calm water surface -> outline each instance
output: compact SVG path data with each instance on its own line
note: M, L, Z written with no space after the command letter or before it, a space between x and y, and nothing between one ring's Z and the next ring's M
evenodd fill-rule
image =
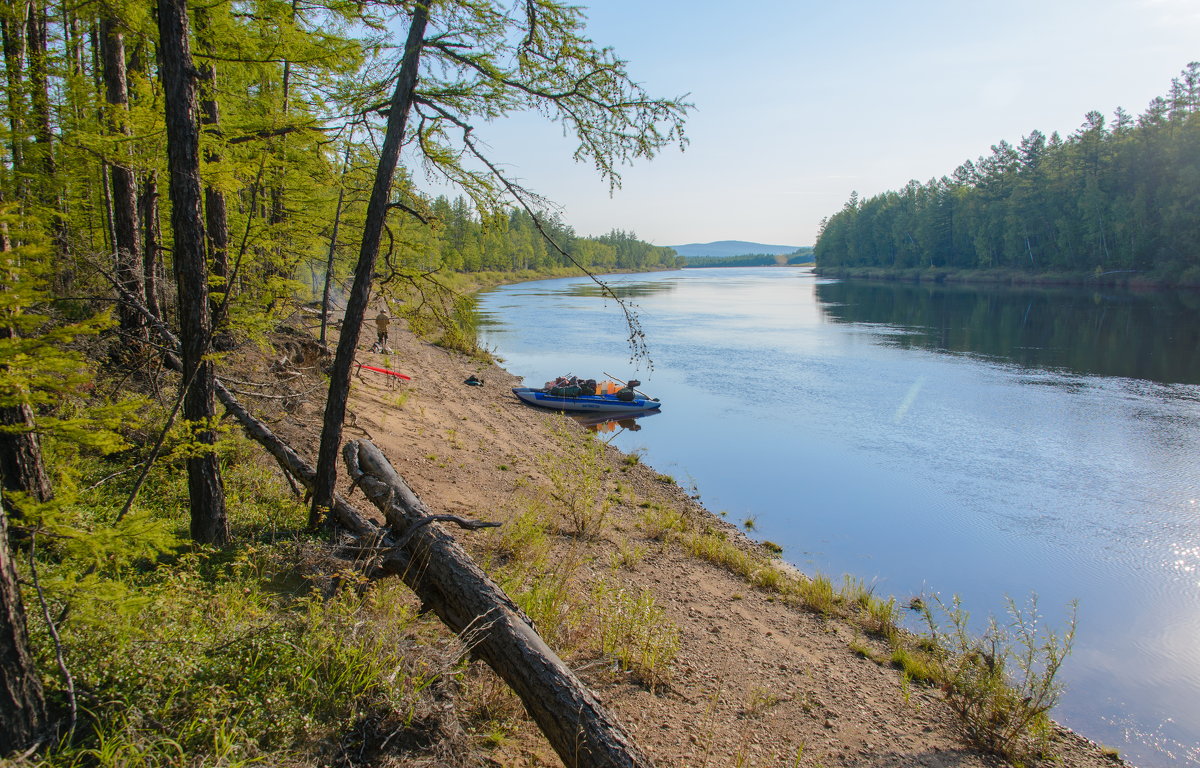
M959 594L975 616L1004 613L1006 595L1022 602L1033 592L1050 624L1064 626L1070 601L1079 599L1078 641L1062 675L1067 687L1055 718L1141 766L1200 765L1200 356L1200 294L1134 294L851 283L815 278L807 268L693 270L606 278L635 303L649 342L654 370L630 366L622 315L587 279L562 279L508 286L483 295L484 340L504 359L507 368L533 386L562 373L640 378L646 391L664 400L664 410L611 438L623 451L642 450L646 461L699 493L706 506L738 522L753 518L756 535L783 545L785 558L804 569L856 576L903 600L920 593Z

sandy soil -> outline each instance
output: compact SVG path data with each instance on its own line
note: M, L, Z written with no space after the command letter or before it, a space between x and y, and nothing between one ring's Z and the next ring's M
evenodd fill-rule
M863 634L844 623L788 606L722 568L649 540L639 527L640 510L619 505L603 536L582 544L596 573L613 573L609 565L617 549L643 546L648 554L619 570L619 578L635 589L649 589L680 632L680 647L668 684L654 691L578 660L582 674L659 766L996 766L1004 763L971 749L938 690L903 685L898 672L855 654L848 645ZM543 482L538 458L557 449L553 426L563 418L521 404L509 391L520 382L508 372L419 341L406 332L394 331L391 355L360 352L359 362L386 367L413 376L411 383L366 370L356 377L346 435L374 440L431 509L502 521L513 513L528 484ZM735 530L703 509L679 487L662 482L653 468L631 464L614 448L606 450L615 477L639 499L656 499ZM493 759L500 765L559 765L532 725L520 737L494 750ZM320 416L314 401L297 405L282 424L294 446L313 457L316 453ZM1114 766L1096 746L1065 730L1056 735L1054 747L1062 767ZM463 384L470 374L483 379L483 387Z

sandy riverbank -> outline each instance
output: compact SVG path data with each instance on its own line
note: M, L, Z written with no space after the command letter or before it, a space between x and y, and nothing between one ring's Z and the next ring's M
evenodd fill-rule
M722 527L734 537L741 535L652 469L609 447L603 453L614 504L599 535L589 540L566 536L553 536L554 559L571 567L563 575L577 595L586 595L599 580L611 591L646 592L664 612L662 632L678 631L678 652L669 670L669 681L654 691L592 659L567 656L660 766L995 766L1003 762L971 749L939 691L903 683L897 671L862 657L849 646L869 641L851 625L788 605L743 578L660 540L646 523L646 509L676 509L698 524ZM543 457L561 452L562 431L584 441L583 428L556 415L522 405L509 391L520 381L506 371L420 341L407 332L395 332L390 356L360 352L360 360L412 375L411 384L367 371L356 378L346 436L373 439L432 509L505 522L530 509L537 488L550 486ZM558 761L528 721L495 749L492 758L499 765L558 765ZM1053 740L1060 766L1112 766L1098 747L1064 731ZM290 440L315 456L318 422L296 418ZM468 547L486 558L489 532L461 536ZM467 386L462 381L472 374L485 381L483 386Z

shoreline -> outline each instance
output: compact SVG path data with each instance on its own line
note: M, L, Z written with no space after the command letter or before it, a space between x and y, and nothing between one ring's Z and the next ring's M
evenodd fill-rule
M1134 291L1157 291L1161 290L1200 291L1200 284L1169 282L1163 277L1136 270L1115 270L1098 274L1068 271L1032 273L1006 269L984 270L968 270L949 268L917 268L895 269L880 267L824 267L814 265L814 274L823 277L853 280L870 280L935 284L981 285L1019 287L1078 287L1117 288Z
M912 682L887 663L888 645L849 622L799 605L771 586L779 577L759 567L772 559L764 547L637 458L606 445L600 454L613 502L602 531L588 539L553 531L551 560L572 567L561 579L586 604L599 592L644 595L661 613L659 632L676 636L678 649L657 688L597 665L586 635L551 638L562 655L613 710L660 765L735 764L995 766L1001 761L968 745L962 727L939 690ZM398 331L392 355L360 354L360 361L377 363L415 376L410 386L358 376L352 397L353 422L347 431L373 438L431 508L511 522L529 513L531 497L554 482L545 459L586 438L577 423L520 403L509 391L520 380L497 363L485 363L422 341ZM1116 763L1102 748L1058 726L1051 743L1063 766L1110 766ZM499 764L558 764L526 718ZM725 540L752 559L739 567L736 552L704 557L688 550L689 542ZM491 535L474 535L462 541L482 563L490 557ZM774 570L812 579L793 566L774 559ZM461 383L471 374L485 381L479 388Z

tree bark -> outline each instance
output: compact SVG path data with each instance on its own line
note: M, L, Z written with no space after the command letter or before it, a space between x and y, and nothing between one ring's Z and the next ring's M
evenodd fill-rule
M207 183L204 188L204 206L207 235L212 264L212 273L221 279L219 293L210 297L214 328L223 321L219 316L225 295L231 290L228 258L230 241L227 203L224 193L217 187ZM198 69L198 76L202 86L200 96L200 123L204 130L219 134L220 114L216 91L217 68L212 60L205 60ZM198 37L203 50L212 50L207 9L198 8L196 12ZM204 153L204 161L211 166L219 166L223 160L223 154L210 142Z
M0 33L3 37L3 49L6 79L8 117L9 117L11 165L14 176L14 197L23 204L28 191L25 162L25 102L24 69L26 38L26 26L28 22L27 1L0 6Z
M17 432L0 431L0 486L7 491L18 491L27 494L37 501L48 501L52 496L52 488L45 470L38 437L32 430L34 425L32 412L28 404L21 404L0 408L0 426L19 428Z
M193 425L197 442L204 446L215 445L214 369L212 362L204 358L211 336L205 251L205 232L201 211L201 179L199 171L199 139L194 71L190 49L186 0L158 0L161 66L160 75L164 90L170 179L169 192L172 204L172 222L182 357L182 386L186 387L183 416ZM192 537L198 542L224 546L230 541L223 485L215 452L206 450L187 460Z
M34 428L33 412L27 403L19 402L12 405L0 407L0 427L17 428L13 431L0 429L0 489L25 493L37 501L44 502L52 497L52 487L44 466L39 440ZM0 338L12 338L16 332L7 325L0 325Z
M115 274L127 292L143 298L145 294L142 251L139 232L137 183L129 157L131 153L126 149L124 161L111 162L110 171L114 230ZM113 18L106 17L101 20L103 71L107 101L110 107L109 128L114 134L128 138L131 134L127 119L129 102L125 56L124 35ZM141 313L125 300L118 303L118 316L121 330L136 337L146 338L145 321Z
M353 132L352 130L345 151L342 173L339 183L339 190L326 264L326 268L321 305L321 319L319 341L322 345L326 344L326 336L329 317L331 292L336 252L340 228L340 221L343 208L345 193L345 177L348 170Z
M354 281L349 297L331 377L318 456L316 486L313 496L310 525L315 528L332 503L336 478L337 453L340 445L354 359L369 298L372 279L388 208L392 186L417 78L420 54L429 17L429 8L423 1L415 4L400 71L391 101L384 141L367 212Z
M0 495L0 759L16 751L26 750L38 741L48 719L41 683L30 651L24 611L16 572L8 542L7 521L2 492Z
M517 694L567 768L644 768L654 763L639 750L628 733L540 637L519 607L484 573L443 529L427 522L432 513L411 490L378 449L368 441L350 441L344 450L349 476L386 515L393 535L402 537L403 545L392 549L383 562L384 569L398 575L445 624L464 639L474 656L486 662Z
M145 176L139 198L139 216L143 229L144 242L142 251L143 257L142 267L146 306L153 316L164 317L160 299L159 261L160 239L158 220L158 189L156 172L151 172Z

